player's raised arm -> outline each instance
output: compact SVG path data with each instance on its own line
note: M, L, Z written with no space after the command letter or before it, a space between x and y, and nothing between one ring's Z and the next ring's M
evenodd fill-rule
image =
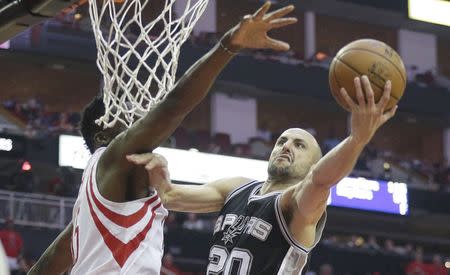
M289 18L283 17L293 10L293 6L284 7L271 13L267 13L271 3L267 2L255 14L245 16L240 23L228 31L214 48L191 67L180 79L170 93L146 115L113 141L104 158L116 158L123 160L125 155L140 152L147 152L155 148L171 135L185 117L207 94L217 76L236 53L242 49L260 49L289 50L289 44L271 38L266 34L270 30L283 27L297 22L296 18Z
M148 153L126 156L131 163L144 166L148 174L150 184L157 192L165 208L176 211L203 213L219 211L223 206L228 195L231 191L240 186L251 181L250 179L241 177L232 177L222 179L201 185L174 184L171 182L166 159L162 156L158 154Z
M360 154L365 146L371 139L380 126L394 116L396 107L385 113L385 109L389 100L391 87L390 80L386 83L383 96L378 103L374 103L374 94L367 77L355 78L355 87L357 92L358 104L354 103L343 88L340 92L351 108L351 134L338 145L316 163L311 169L303 181L289 189L284 193L282 202L286 205L292 203L296 204L291 208L299 215L294 215L292 226L295 228L295 222L315 224L320 218L326 206L326 201L328 197L330 188L337 183L351 172Z

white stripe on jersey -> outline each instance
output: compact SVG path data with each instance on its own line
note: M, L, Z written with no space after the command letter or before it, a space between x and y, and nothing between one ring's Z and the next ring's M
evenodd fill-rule
M315 240L312 246L308 249L298 243L295 239L291 234L287 223L283 215L281 207L281 194L278 194L276 199L275 206L275 211L278 223L280 228L283 235L286 240L291 246L285 256L278 272L277 275L297 275L301 273L307 261L307 257L309 253L317 244L320 241L325 224L327 214L326 210L320 219L316 227Z

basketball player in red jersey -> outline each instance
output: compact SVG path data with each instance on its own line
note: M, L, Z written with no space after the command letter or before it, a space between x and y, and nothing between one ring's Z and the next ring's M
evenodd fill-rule
M212 275L246 274L251 275L296 275L301 273L310 252L320 240L326 220L326 209L330 188L351 172L361 152L380 126L394 116L397 107L385 112L390 97L391 85L389 80L385 86L383 95L379 102L375 103L374 94L367 76L355 79L358 103L354 102L345 91L341 90L342 95L351 110L351 134L323 157L319 145L312 135L304 130L296 128L286 130L278 139L269 158L268 177L264 183L244 178L226 178L202 185L188 185L170 184L166 160L158 154L147 154L128 156L129 161L141 165L145 165L152 183L160 196L165 207L170 210L194 212L220 212L214 228L209 255L209 262L206 273Z
M167 212L163 207L157 194L151 191L145 169L135 166L126 159L126 155L151 151L168 138L185 117L206 95L217 76L236 53L242 49L270 49L285 51L289 49L289 44L271 38L267 35L268 31L295 23L298 19L284 17L295 8L291 5L267 14L271 3L266 3L252 15L246 15L239 24L228 31L214 48L191 67L177 83L171 92L147 114L128 129L118 125L110 129L104 129L96 124L95 120L104 113L104 105L100 98L94 99L83 111L81 125L81 133L92 155L84 172L77 200L74 207L72 221L43 254L28 274L59 274L72 267L72 274L159 274L161 264L163 240L162 225Z

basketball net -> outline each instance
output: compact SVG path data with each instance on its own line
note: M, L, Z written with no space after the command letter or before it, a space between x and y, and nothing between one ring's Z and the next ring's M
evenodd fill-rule
M180 48L190 35L193 27L207 6L208 0L181 0L185 5L182 14L174 15L174 4L177 0L163 0L164 6L154 19L145 21L143 12L148 4L147 10L153 7L152 0L89 0L89 8L97 49L97 65L103 76L103 101L105 105L105 114L96 121L97 124L102 125L106 128L114 126L117 121L129 127L139 118L148 112L154 104L162 100L175 84L175 75L177 70Z

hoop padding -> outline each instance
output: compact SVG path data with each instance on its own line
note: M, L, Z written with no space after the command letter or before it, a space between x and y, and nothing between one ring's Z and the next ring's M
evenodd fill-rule
M164 0L164 7L155 19L145 22L143 11L148 4L150 9L152 0L122 0L118 1L110 0L89 0L91 20L97 48L97 65L103 77L103 101L105 105L105 114L95 122L107 128L113 127L117 121L129 127L138 119L148 112L154 104L162 100L175 84L175 77L178 65L178 58L180 54L180 48L190 35L193 27L207 6L208 0L181 0L185 6L182 14L175 16L174 9L176 0Z

